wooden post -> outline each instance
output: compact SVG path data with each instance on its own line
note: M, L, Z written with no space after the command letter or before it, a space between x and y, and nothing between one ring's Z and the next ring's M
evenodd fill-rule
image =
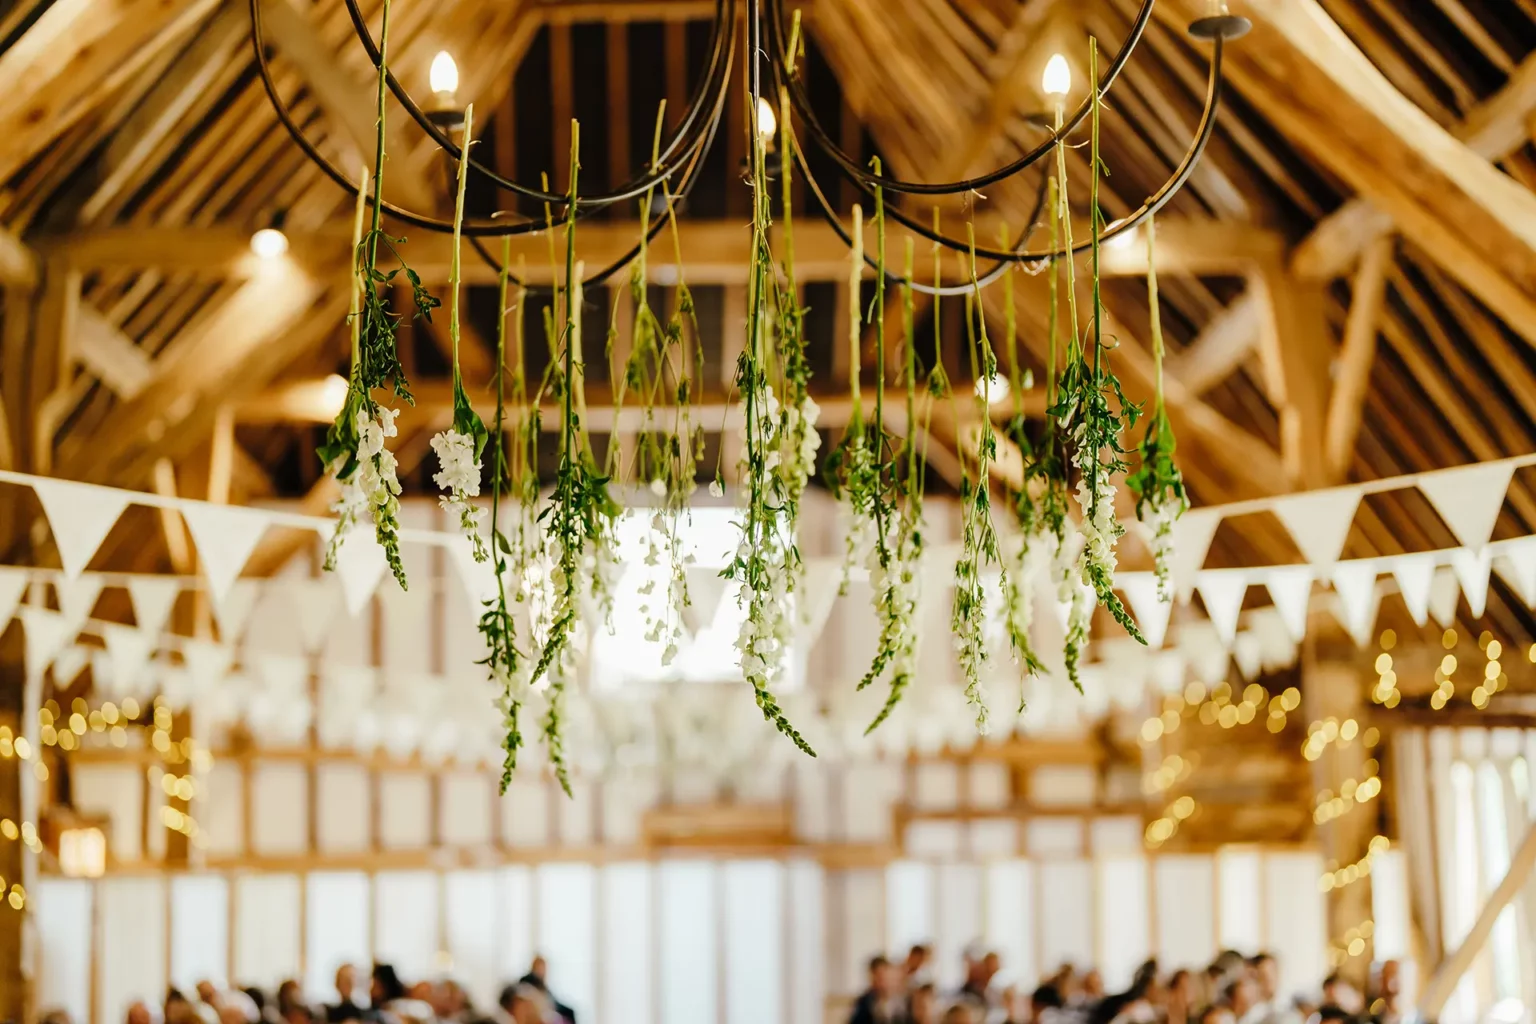
M1365 710L1362 671L1349 660L1314 660L1310 656L1305 668L1302 688L1305 708L1310 721L1336 720L1341 730L1353 731L1350 741L1332 741L1312 764L1314 791L1338 794L1347 780L1363 780L1368 753L1360 737ZM1356 807L1317 828L1328 870L1354 864L1365 856L1376 833L1375 802ZM1371 876L1364 875L1348 885L1338 885L1328 891L1326 919L1330 938L1336 940L1371 917ZM1371 940L1366 936L1364 951L1344 965L1344 972L1362 985L1371 959ZM1346 722L1356 722L1354 730L1347 730Z

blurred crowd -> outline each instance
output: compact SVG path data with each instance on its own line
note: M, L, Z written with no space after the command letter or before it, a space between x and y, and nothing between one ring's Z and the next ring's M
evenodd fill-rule
M160 1007L138 1002L129 1008L125 1024L383 1024L577 1024L575 1012L554 996L546 981L547 964L542 957L535 957L524 977L504 987L494 1007L474 1007L462 986L451 980L405 982L391 965L377 962L365 982L354 965L344 964L335 972L335 1001L317 1004L306 1001L299 981L286 980L270 993L256 987L224 990L204 980L189 994L171 988Z
M1100 972L1066 965L1031 989L1000 985L1001 959L997 953L975 945L963 952L964 983L955 991L940 991L933 981L933 955L930 946L915 944L899 962L880 954L869 961L868 987L855 1003L848 1024L1401 1024L1401 965L1389 960L1375 967L1364 990L1342 975L1329 975L1315 993L1291 999L1281 997L1279 963L1269 952L1246 957L1235 951L1222 952L1207 968L1162 970L1154 959L1143 964L1126 990L1106 993Z

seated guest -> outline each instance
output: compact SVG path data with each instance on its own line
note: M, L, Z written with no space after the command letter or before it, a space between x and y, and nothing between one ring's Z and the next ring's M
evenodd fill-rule
M930 983L922 983L911 989L908 996L907 1013L907 1024L938 1024L937 997L935 987Z
M543 992L537 988L519 983L504 988L498 1002L498 1013L492 1018L500 1024L543 1024L546 998Z
M1323 982L1321 1003L1319 1009L1330 1006L1338 1008L1348 1015L1357 1015L1364 1009L1362 995L1348 980L1336 973L1328 976Z
M926 944L914 944L910 948L901 968L906 987L911 990L932 982L931 971L932 947Z
M877 955L869 961L869 986L856 1002L848 1024L896 1024L902 1020L903 1007L893 966L885 956Z
M1243 973L1228 983L1222 998L1238 1024L1261 1024L1266 1018L1269 1009L1259 998L1258 990L1254 982Z
M1189 1024L1195 1001L1194 980L1192 975L1188 970L1178 969L1170 975L1165 986L1164 1010L1167 1024Z
M356 969L351 963L343 963L336 971L334 983L338 998L337 1003L325 1005L325 1020L330 1024L344 1024L349 1021L360 1021L364 1019L364 1011L355 1001L357 982Z
M275 1004L276 1013L282 1024L312 1024L313 1016L309 1006L304 1002L301 986L296 980L290 979L283 982L277 990Z
M529 971L519 980L519 984L529 986L542 994L556 1016L568 1024L577 1024L575 1011L554 997L546 981L547 965L545 958L541 955L536 955L531 962Z

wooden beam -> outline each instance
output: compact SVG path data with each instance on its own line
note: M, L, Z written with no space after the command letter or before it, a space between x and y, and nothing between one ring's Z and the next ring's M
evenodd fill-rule
M249 251L249 231L228 227L124 226L83 230L36 238L33 246L42 254L59 257L84 270L156 269L214 280L260 273L262 265ZM1174 218L1158 221L1158 266L1164 274L1245 275L1257 261L1278 257L1282 250L1278 235L1246 224ZM678 226L689 284L742 284L747 280L750 227L736 220L684 220ZM844 280L848 272L848 249L831 227L818 220L804 219L795 225L796 274L801 280ZM319 276L344 271L336 256L348 252L351 238L345 225L335 224L313 232L289 230L289 257ZM578 257L590 266L606 265L628 252L640 238L638 222L583 222L577 233ZM413 232L403 251L425 281L446 282L452 241L444 235ZM531 282L545 285L554 279L548 264L548 241L543 231L514 237L512 251L513 264L525 259ZM1143 276L1147 270L1146 255L1139 246L1105 248L1102 270L1106 276ZM653 246L648 260L653 281L670 284L677 272L670 244ZM494 284L497 272L479 258L465 258L462 277L467 284ZM887 225L887 253L900 255L909 233L898 225ZM977 220L977 238L996 238L1001 222L987 216ZM866 252L874 251L874 228L866 229ZM920 253L932 244L913 236Z
M47 145L85 117L91 109L155 57L162 47L208 14L216 0L188 0L184 3L167 3L162 0L60 0L48 6L39 18L0 56L0 136L6 143L0 150L0 180L8 179Z
M73 354L87 369L121 399L133 399L144 389L155 375L154 362L151 356L92 306L82 302L78 312L73 343Z
M5 228L0 227L0 285L12 288L30 288L36 285L38 278L37 259L25 243Z
M334 419L337 390L328 378L287 381L248 397L233 405L234 421L248 424L324 424ZM586 384L586 423L594 432L635 432L642 427L643 410L632 394L621 409L615 409L611 386L593 381ZM449 419L452 414L452 389L450 381L434 380L413 382L414 406L402 407L399 422L406 424ZM695 405L695 421L710 431L740 427L739 397L729 387L709 386L698 395ZM853 404L845 387L815 388L814 397L822 411L817 424L826 427L841 427L851 420ZM541 411L542 427L549 432L560 430L559 403L551 401ZM1044 415L1044 396L1032 392L1024 397L1024 410L1027 415ZM493 402L482 387L468 386L469 399L484 408ZM964 380L955 384L957 394L970 395L974 384ZM863 397L866 416L872 415L874 397L872 393ZM898 412L894 423L905 415Z
M1169 356L1165 368L1168 374L1178 379L1191 394L1199 396L1224 380L1246 360L1258 338L1266 312L1262 298L1250 288L1206 324L1200 333L1182 352Z
M1436 1020L1462 978L1488 940L1501 913L1522 889L1536 864L1536 825L1532 825L1510 860L1506 874L1489 896L1461 945L1442 962L1425 986L1418 1009L1422 1019Z
M1335 174L1396 221L1401 229L1528 341L1536 338L1536 196L1493 167L1486 158L1455 138L1396 90L1314 0L1244 0L1233 9L1256 19L1261 29L1231 52L1228 66L1235 84L1255 107ZM1203 12L1203 5L1190 0L1159 6L1159 16L1182 22ZM1394 174L1380 174L1381 166L1393 166Z
M247 38L251 24L245 7L234 0L226 0L187 49L178 55L168 74L161 78L113 134L100 157L97 184L81 207L78 219L84 224L94 221L116 206L151 158L173 143L172 134L176 127L223 74L235 51Z
M156 445L166 434L177 431L202 399L235 390L239 383L234 375L246 356L278 334L293 330L323 292L319 284L287 261L271 261L262 273L246 281L222 303L181 332L155 363L156 375L135 399L119 404L89 436L69 436L60 450L60 474L73 479L104 480L122 468L123 460L138 447Z
M1322 487L1326 478L1324 463L1324 430L1328 392L1328 370L1333 348L1322 287L1295 281L1278 262L1264 264L1250 286L1263 296L1269 314L1262 319L1260 337L1262 353L1272 385L1270 397L1281 413L1281 448L1287 474L1294 486Z
M353 74L340 62L327 44L315 20L293 0L262 0L263 26L267 36L278 52L298 69L309 90L332 124L340 131L333 137L343 150L343 166L355 167L374 163L377 128L377 102L374 84ZM422 176L411 173L403 159L391 164L384 180L386 198L392 197L417 212L431 212L440 206L438 194ZM399 119L387 121L385 150L404 157L411 149Z
M1343 482L1352 461L1374 357L1388 275L1394 256L1393 240L1386 236L1369 246L1356 274L1343 344L1328 407L1325 442L1328 474L1331 483Z

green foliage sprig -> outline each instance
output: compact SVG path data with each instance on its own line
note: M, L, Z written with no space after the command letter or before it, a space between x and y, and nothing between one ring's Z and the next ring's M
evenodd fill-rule
M481 418L474 409L464 388L460 363L461 240L470 148L472 144L473 104L465 110L465 124L457 186L450 270L450 332L453 387L453 420L450 428L434 436L430 444L439 457L441 469L433 481L449 492L439 498L442 507L458 518L461 533L470 541L473 558L481 563L489 560L489 551L479 528L485 513L472 500L480 495L481 459L489 435Z
M1156 378L1155 405L1139 450L1140 466L1127 479L1127 485L1137 496L1137 516L1150 531L1159 598L1165 602L1172 599L1171 575L1172 527L1189 505L1183 478L1175 460L1176 441L1165 404L1163 376L1164 343L1161 322L1156 263L1155 218L1148 218L1147 225L1149 312Z
M518 754L523 745L520 718L530 682L527 660L517 646L516 623L508 603L507 579L516 550L501 527L501 505L503 493L514 489L512 470L505 445L506 415L506 354L509 279L510 275L510 236L504 239L498 286L498 322L496 363L493 375L496 405L491 471L491 543L497 588L496 596L483 602L484 609L477 625L488 654L477 663L485 665L492 681L499 689L497 700L505 731L503 768L499 789L504 795L516 769ZM521 348L519 344L514 379L521 391ZM521 322L522 290L514 307Z
M394 412L373 399L374 389L391 388L395 399L414 403L398 354L397 331L401 316L390 308L385 295L402 272L411 286L414 316L429 321L439 301L426 290L416 272L406 264L399 250L405 239L388 236L381 227L386 113L389 1L384 2L381 17L378 70L376 145L371 226L354 245L355 291L352 340L352 362L347 397L317 454L325 467L344 488L344 503L356 510L360 505L370 510L378 542L399 585L405 590L407 582L399 546L399 486L394 455L383 445L386 438L395 435ZM339 527L327 552L326 569L333 569L344 533ZM386 271L379 267L380 246L387 249L394 265Z
M579 347L580 287L575 251L576 194L579 171L579 122L573 120L569 199L566 214L566 252L564 286L564 323L558 337L559 369L552 382L562 406L559 461L552 499L541 515L555 555L551 581L554 597L549 630L531 674L532 681L548 680L545 695L547 703L542 731L550 763L563 790L570 794L568 766L565 760L562 717L564 688L574 660L572 640L581 609L581 579L589 571L594 591L602 587L603 552L613 550L615 524L621 510L608 491L608 478L598 472L580 416L582 380L577 352Z
M809 366L805 356L802 315L795 297L789 175L793 143L787 115L781 120L784 160L784 282L777 277L769 241L771 217L764 139L757 129L757 105L749 63L746 124L752 155L752 253L749 265L747 343L738 360L735 381L744 405L743 452L740 473L747 499L737 551L721 575L739 584L746 611L737 644L743 674L765 719L804 752L814 757L815 750L790 722L772 690L783 674L793 636L793 603L804 567L797 540L799 505L820 441L814 427L817 409L808 394ZM794 23L791 53L799 36L798 14ZM780 388L772 387L776 370Z
M1073 334L1055 405L1049 411L1070 434L1078 476L1077 497L1083 518L1080 528L1084 540L1078 567L1083 582L1091 587L1098 599L1135 640L1146 643L1130 614L1114 591L1115 543L1124 531L1115 513L1113 476L1129 469L1120 437L1133 426L1141 410L1125 398L1119 380L1107 365L1100 269L1100 237L1106 226L1099 203L1099 180L1105 170L1100 154L1100 102L1096 85L1092 106L1091 192L1090 196L1092 288L1091 334L1086 342L1078 334L1075 283L1070 257L1066 265ZM1061 158L1061 213L1066 233L1066 251L1071 252L1071 231L1066 197L1064 152ZM1090 81L1097 82L1097 48L1092 44L1090 59Z

